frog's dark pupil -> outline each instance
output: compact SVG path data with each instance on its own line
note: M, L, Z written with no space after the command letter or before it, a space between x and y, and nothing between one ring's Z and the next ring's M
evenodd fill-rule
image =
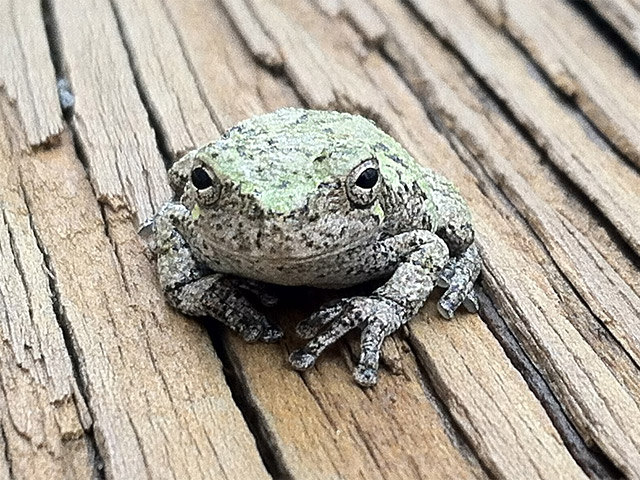
M193 184L197 189L202 190L211 187L213 184L212 180L206 171L200 167L196 167L191 173L191 179Z
M373 187L377 183L379 175L377 170L374 168L367 168L360 174L356 181L356 185L362 188L369 189Z

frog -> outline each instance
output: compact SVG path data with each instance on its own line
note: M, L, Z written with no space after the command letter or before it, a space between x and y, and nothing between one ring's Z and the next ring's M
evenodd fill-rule
M176 197L163 205L148 224L160 284L170 305L190 316L215 318L249 342L276 342L283 338L283 330L258 307L256 299L269 306L276 300L268 291L269 285L314 287L339 290L377 280L378 286L369 293L336 299L300 322L294 331L307 342L288 356L292 368L302 371L313 367L321 353L353 329L360 328L360 352L352 377L365 388L377 384L382 344L384 340L414 318L435 288L444 290L436 306L441 316L450 320L460 306L473 313L478 311L478 298L474 286L482 268L469 209L459 190L444 176L417 162L402 145L367 118L350 113L289 107L251 117L226 130L217 140L185 153L167 172Z

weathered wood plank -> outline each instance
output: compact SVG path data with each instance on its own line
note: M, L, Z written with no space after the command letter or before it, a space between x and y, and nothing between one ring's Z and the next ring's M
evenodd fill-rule
M178 36L165 9L159 4L150 9L150 2L125 0L113 2L124 37L129 40L132 67L140 80L139 84L144 95L147 100L150 113L168 134L162 137L171 155L177 156L206 142L218 133L204 100L200 96L197 83L193 77L190 66L182 51Z
M540 157L486 99L484 105L478 97L478 86L472 89L473 82L452 57L404 12L395 9L394 19L396 44L388 46L398 63L404 66L407 77L413 79L414 89L425 92L424 101L442 117L447 119L447 124L474 155L482 159L482 165L494 182L500 186L542 240L554 260L602 323L611 329L636 362L640 364L640 328L636 321L640 313L640 299L637 292L637 270L630 260L621 258L611 246L611 241L605 243L590 233L598 219L586 212L577 199L561 194L567 188L558 177L544 165ZM385 1L386 11L392 10ZM599 252L607 250L606 256Z
M386 26L379 15L366 0L351 0L343 3L344 11L346 15L350 20L358 31L360 31L365 40L370 44L374 44L382 41L386 33Z
M191 0L187 2L167 2L167 9L184 46L184 55L188 58L204 97L210 104L211 112L219 129L225 128L264 110L266 104L271 110L283 105L282 95L284 90L281 84L263 69L257 67L253 61L245 52L241 41L237 36L230 34L231 27L223 6L207 0ZM163 134L172 135L173 122L167 122L168 128ZM217 38L211 32L220 32L221 37ZM259 37L252 45L255 46L261 41ZM263 55L259 47L255 55ZM208 141L215 139L213 132ZM289 91L287 98L293 98Z
M0 180L0 335L2 339L0 357L0 438L3 444L3 457L0 463L10 474L2 478L41 478L42 472L47 472L48 478L89 478L93 476L95 465L91 440L84 432L91 427L91 419L75 378L72 363L56 314L56 298L49 285L50 275L46 268L45 255L33 223L21 180L21 172L17 167L29 142L23 132L10 128L20 122L17 110L9 106L9 100L3 92L0 97Z
M53 17L65 74L69 80L75 97L73 121L78 137L78 141L86 160L91 180L99 200L109 204L115 209L127 206L133 209L139 222L146 220L171 195L162 158L157 149L154 133L149 123L148 115L140 98L114 14L108 1L94 0L79 3L71 0L51 0Z
M636 253L640 253L640 219L636 214L634 206L640 204L640 173L611 152L586 124L567 106L557 100L519 51L505 38L479 17L471 5L461 0L429 1L424 2L411 2L415 8L441 37L450 42L492 90L505 104L547 154L549 158L603 213L619 231Z
M67 468L60 477L90 478L94 468L104 468L107 478L165 477L168 472L178 478L269 478L253 439L227 387L221 366L203 327L169 309L156 282L155 271L137 234L133 213L141 198L121 196L100 208L95 194L104 199L103 191L93 191L68 133L63 133L57 147L14 158L6 170L14 172L29 209L20 211L20 226L30 225L35 231L48 268L42 275L49 283L59 308L58 317L68 342L52 354L48 351L55 342L55 329L49 341L26 349L25 365L29 365L33 350L46 347L48 354L61 364L53 411L70 457L45 470L44 460L31 466L25 478L51 478L53 468ZM78 29L60 34L61 38L80 37L70 48L68 74L83 86L76 90L77 108L74 121L83 140L93 146L85 150L91 174L108 175L108 169L90 167L106 160L92 148L119 155L118 162L135 162L123 156L121 139L131 142L141 140L136 132L123 130L130 120L124 101L133 99L140 108L141 134L149 132L147 160L156 158L156 173L147 169L143 174L159 182L167 176L154 141L130 71L122 56L124 49L98 48L105 44L113 46L119 38L113 26L102 25L113 37L97 35L101 27L97 22L84 29L73 21L57 25L59 30L72 26ZM11 417L38 448L54 456L60 451L50 417L50 408L43 407L42 426L24 409ZM99 459L87 458L91 446L77 447L79 442L87 442L73 408L74 389L64 384L64 359L70 354L76 359L80 385L89 409L77 408L97 445ZM108 67L112 61L110 79L124 87L120 90L107 83L101 92L95 83L82 83ZM168 185L143 182L139 187L147 199L169 191ZM7 429L3 440L9 449L27 448L16 443L13 430ZM28 348L39 333L26 327L21 334ZM21 478L28 457L23 455L11 472ZM116 178L102 177L100 185L119 184L118 171L111 172ZM103 126L99 121L110 122L108 130L95 137L90 134ZM104 115L100 118L86 106L92 102ZM98 71L86 69L88 57L98 66ZM95 36L82 43L82 33L89 31ZM7 402L29 402L27 394ZM20 249L29 243L20 237ZM43 304L42 322L48 318ZM24 272L30 282L34 272ZM8 138L11 145L19 143L15 138ZM113 16L105 15L100 18L113 21ZM3 369L3 380L11 379ZM103 138L103 145L91 144ZM46 391L37 395L46 400ZM19 122L3 122L15 127ZM86 473L81 472L84 457ZM75 68L83 70L74 77Z
M242 33L244 39L250 43L249 47L256 59L268 66L275 67L281 67L283 62L279 51L276 46L263 30L261 26L251 14L246 3L242 0L222 0L222 4L230 16L235 19L235 25Z
M640 54L640 3L636 0L587 0L588 3L613 26L622 37Z
M193 321L177 315L165 304L143 246L137 237L131 216L124 210L114 211L105 206L103 217L80 162L75 156L69 139L66 135L60 148L28 158L21 169L33 223L48 254L53 283L74 354L78 357L79 373L93 420L93 431L108 478L164 477L169 471L178 478L209 478L214 475L232 478L268 478L251 436L227 388L220 365L204 329Z
M443 419L421 385L421 375L407 346L402 352L403 376L393 376L383 372L379 388L366 392L352 382L351 373L354 363L348 350L343 346L337 351L333 348L314 369L301 376L290 368L286 360L288 353L297 345L287 340L281 348L249 345L236 338L226 335L227 349L246 396L257 413L259 423L285 470L295 478L321 479L326 478L432 478L437 479L460 478L468 479L486 478L472 454L467 459L457 448L456 435L447 420ZM300 315L279 317L288 324L301 319Z
M597 220L579 206L579 202L562 193L565 188L550 169L544 168L540 158L501 116L496 107L479 102L480 90L451 56L405 10L394 8L395 2L377 0L377 4L389 14L390 29L388 50L416 91L421 92L425 102L444 122L478 159L482 169L515 205L544 243L554 260L606 327L614 333L632 356L637 355L639 340L637 322L640 302L636 292L624 279L637 280L637 269L630 260L621 261L615 246L589 234ZM627 365L617 352L609 362L606 349L617 351L615 343L606 347L601 339L591 344L592 352L583 344L583 355L593 356L594 351L609 365L600 364L600 368L609 367L630 391L623 394L632 402L627 404L636 419L639 379L636 365ZM596 430L586 434L588 440L594 433L603 437L598 441L610 442L607 436L619 437L627 435L625 423L620 419L606 427L610 432L604 435ZM566 362L556 350L555 355L545 358L540 367L554 378L569 365L549 369L548 362ZM574 420L583 431L594 418L577 411ZM592 322L577 326L585 338L590 337ZM520 338L523 346L535 358L529 335ZM587 398L589 394L579 391L589 386L576 384L574 398ZM575 401L564 397L567 393L554 389L564 405ZM637 453L626 460L626 469L632 472ZM597 366L585 360L583 374ZM513 290L509 284L500 286L501 291ZM535 316L529 316L526 323L536 323ZM538 275L551 271L547 268L542 268ZM623 397L614 397L614 402L621 401ZM542 337L544 344L552 338ZM558 385L555 378L550 385ZM483 255L490 261L494 257ZM553 323L559 320L554 314ZM530 246L532 253L538 249ZM492 218L488 211L485 218ZM530 262L536 264L535 256ZM612 443L613 454L617 453Z
M640 167L640 99L637 94L640 89L640 80L635 72L608 41L586 22L580 14L564 2L550 1L508 1L501 3L500 16L496 23L497 12L488 12L486 6L479 5L480 10L494 20L494 25L505 29L532 57L559 89L574 99L582 111L605 136L631 161Z
M54 68L50 55L39 0L1 0L0 5L0 82L0 89L5 90L9 98L15 102L19 117L26 131L28 144L37 145L46 142L52 137L60 133L63 129L62 114L58 98Z

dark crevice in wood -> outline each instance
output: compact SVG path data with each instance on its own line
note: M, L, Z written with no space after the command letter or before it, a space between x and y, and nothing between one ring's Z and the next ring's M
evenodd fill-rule
M214 349L222 364L224 377L233 399L245 422L254 438L260 456L267 471L274 479L287 480L294 478L286 466L282 455L279 451L278 442L267 428L267 422L261 409L253 400L253 394L247 384L238 361L232 358L233 354L226 343L225 338L228 332L224 332L225 327L214 322L205 324L212 342Z
M75 342L70 323L60 299L60 293L56 279L55 268L35 228L33 228L35 238L38 246L43 256L45 267L49 273L49 285L52 297L53 309L58 325L61 330L65 346L70 358L74 376L78 387L78 391L83 398L90 416L93 417L91 405L88 385L84 378L81 365L83 363L78 353L79 347ZM41 0L41 6L50 52L57 78L64 78L64 64L58 29L50 0ZM105 463L104 456L106 452L101 451L93 427L93 419L92 417L92 426L86 430L88 441L89 456L93 458L94 478L102 480L106 478L104 470ZM86 169L87 163L85 153L78 139L78 134L73 126L73 122L68 122L68 127L71 133L74 149L77 157ZM23 188L23 194L31 222L30 204L28 196ZM68 121L73 113L67 109L64 116Z
M163 159L166 169L170 168L176 158L176 152L172 152L167 142L162 134L163 130L159 119L142 85L142 81L138 72L130 46L131 41L127 36L121 18L120 13L112 0L108 1L115 18L118 30L122 40L122 44L127 56L129 67L133 77L135 85L141 101L147 113L149 123L154 133L157 147Z
M224 129L221 121L217 115L213 106L204 91L203 87L196 70L191 60L188 50L185 46L180 30L177 26L174 19L166 5L166 0L160 0L161 4L166 16L174 31L183 57L188 67L190 73L194 80L198 94L201 100L206 107L212 121L221 133ZM135 69L133 74L137 76ZM175 152L174 153L180 154L183 152Z
M565 445L576 461L591 478L604 480L625 478L623 474L603 452L595 445L588 446L574 427L557 398L540 372L526 353L514 334L499 313L491 300L482 290L478 289L480 304L479 315L500 343L510 361L523 377L544 408L562 439Z
M412 335L409 328L406 341L418 367L418 380L425 396L433 406L441 422L448 437L453 444L470 463L480 466L484 474L489 478L493 480L497 479L491 466L484 463L481 458L472 446L468 437L449 411L445 402L438 393L434 380L429 372L430 367L424 364L413 340Z
M7 465L7 469L9 474L10 479L14 479L16 478L13 471L13 464L9 449L8 441L6 435L3 425L0 422L0 437L4 444L3 454Z
M636 72L640 75L640 52L638 52L627 41L588 1L582 0L561 0L570 5L596 30L598 35L606 39L618 52L624 59L627 64L633 67Z
M81 348L75 343L73 333L61 299L61 294L58 287L56 270L32 220L31 205L30 199L23 186L21 177L21 189L27 211L29 222L38 248L42 256L45 270L48 274L49 289L53 310L57 324L61 331L66 350L69 356L74 377L80 394L91 415L89 388L82 372L82 361L78 353ZM100 450L92 426L85 429L89 456L93 461L91 462L94 469L94 478L101 479L106 478L102 469L104 465L103 454Z
M591 307L567 275L552 253L544 243L544 239L535 226L527 219L525 214L512 202L506 189L495 181L478 159L468 151L462 140L453 133L447 130L446 135L452 147L458 156L469 169L477 180L478 186L485 196L493 201L497 201L508 208L511 214L516 216L526 227L539 246L550 259L558 274L570 289L571 293L575 296L606 334L606 340L612 343L631 364L640 371L640 367L632 356L624 347L620 341L610 329L606 319L601 318ZM556 282L550 281L551 286L560 299L563 295L558 291ZM589 343L588 339L581 333L582 337Z
M577 196L579 201L597 218L601 221L602 225L616 242L617 248L632 258L637 265L640 261L640 253L636 253L632 246L607 216L587 195L550 157L545 149L513 111L506 101L495 92L490 85L467 59L450 41L442 36L415 8L408 0L401 0L402 4L415 16L432 36L437 39L447 52L459 62L506 119L540 156L541 160L554 172L563 183L567 191ZM581 111L575 109L562 98L556 95L558 101L568 108L587 125L591 128L591 124L584 116ZM403 69L392 59L391 62L412 91L416 91L404 74ZM538 71L537 65L529 61L528 57L523 57L534 71ZM555 89L549 86L547 81L541 78L547 85L547 89L553 94ZM419 99L424 103L423 96L416 92ZM598 138L608 145L607 141L602 139L598 133Z
M543 66L539 65L523 44L511 32L505 25L495 28L507 38L515 49L519 52L526 61L531 72L535 72L539 82L544 84L547 88L559 97L558 101L569 108L577 114L582 121L583 127L590 126L589 136L597 136L596 141L605 144L615 155L621 159L631 168L640 171L639 166L626 156L609 138L582 110L578 104L574 96L568 94L556 85ZM474 2L470 2L471 5L478 14L490 24L492 25L490 20L482 9ZM624 59L629 63L628 59Z

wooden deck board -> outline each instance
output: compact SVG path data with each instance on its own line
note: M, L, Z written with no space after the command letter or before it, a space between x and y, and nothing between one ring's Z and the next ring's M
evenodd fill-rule
M11 14L0 19L0 169L8 173L0 179L0 330L3 340L0 386L0 478L470 478L640 478L640 225L637 213L640 202L637 72L597 30L568 2L534 2L361 0L351 3L311 0L69 1L20 2L7 0L0 4ZM287 353L301 344L290 327L320 304L324 295L306 291L271 312L289 334L281 345L249 345L213 324L208 327L174 312L163 302L150 257L135 230L170 195L165 164L244 118L280 107L301 105L367 114L400 140L421 161L446 175L458 185L473 210L483 262L483 307L479 315L460 314L450 323L437 316L433 301L386 347L379 386L364 391L351 381L354 337L329 350L311 371L301 374L288 368ZM76 103L63 119L56 95L55 67L70 84ZM621 30L610 2L591 1L595 10Z
M602 17L608 21L615 30L634 48L636 52L640 52L640 3L636 0L588 0L588 2Z

